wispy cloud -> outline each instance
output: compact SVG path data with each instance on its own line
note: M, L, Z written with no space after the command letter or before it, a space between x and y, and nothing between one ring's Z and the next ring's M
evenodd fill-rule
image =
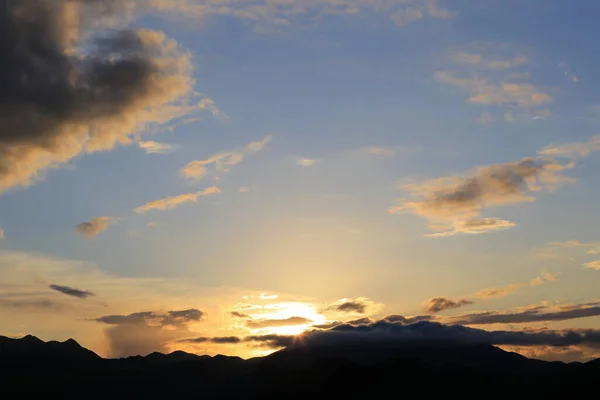
M508 69L524 65L529 64L530 60L526 57L522 56L517 56L509 58L498 56L486 56L482 54L458 51L459 52L453 52L451 56L451 60L456 63L459 64L474 66L491 69Z
M600 260L596 260L584 264L583 266L586 268L595 270L600 271Z
M468 314L457 316L452 318L448 321L455 324L468 325L505 324L515 324L526 323L543 322L562 321L581 318L600 316L600 308L596 305L591 306L581 305L575 305L570 307L566 307L562 309L549 309L545 307L536 307L514 312L488 312Z
M532 257L539 259L557 259L565 257L572 257L575 251L583 253L585 251L586 254L591 255L598 254L600 247L600 243L596 242L586 243L575 240L566 240L568 241L556 242L552 242L546 246L535 248L531 251Z
M492 232L502 230L507 230L518 225L514 222L497 218L479 218L477 219L472 219L465 221L460 221L456 222L452 230L429 234L425 235L429 237L442 237L453 236L459 234L479 234Z
M161 143L154 141L138 141L138 147L143 150L144 150L146 154L162 154L169 153L175 150L176 146L166 143Z
M195 203L199 197L221 193L220 188L213 186L194 193L188 193L152 201L145 204L134 209L135 213L144 213L153 210L161 210L161 211L174 209L183 204L190 203Z
M5 233L5 232L1 227L0 230L0 240L2 240L6 238Z
M453 64L445 69L438 71L434 74L434 79L439 82L458 87L469 94L468 102L485 108L480 122L487 124L497 120L513 121L518 118L530 119L535 118L547 118L552 114L547 107L554 101L548 90L531 82L529 73L518 70L532 63L528 56L516 53L514 48L505 44L493 43L474 43L466 48L451 51L449 59Z
M113 224L117 222L119 218L107 216L101 216L93 219L89 221L83 222L79 224L75 227L77 232L81 234L90 238L94 238L101 232L109 228Z
M297 161L298 165L305 167L309 167L314 165L317 161L316 159L302 158Z
M536 286L556 281L557 277L549 273L544 273L529 282L512 284L506 286L496 287L484 289L470 295L455 299L439 296L428 299L424 304L425 309L431 313L437 313L445 310L456 309L468 305L475 304L472 298L485 299L500 297L513 293L521 289L528 287Z
M531 281L526 283L521 283L513 284L505 286L485 289L475 293L475 296L482 298L500 297L516 292L516 291L527 287L536 286L547 283L556 281L558 279L555 275L548 273L544 273L539 276L535 278Z
M532 84L508 82L492 83L484 79L465 77L458 77L451 73L446 71L439 71L434 76L437 81L459 87L468 92L472 96L467 100L471 103L486 105L505 105L517 107L524 107L539 106L554 102L552 97L541 89Z
M600 150L600 135L597 135L590 138L588 141L554 145L549 145L539 150L538 153L543 156L553 157L576 158L588 156L592 153Z
M156 9L176 11L186 15L199 17L208 15L233 17L251 22L254 33L263 34L271 34L281 32L282 28L297 25L305 26L310 22L316 22L325 15L333 15L351 17L378 14L390 18L393 23L400 27L426 19L435 19L444 20L452 18L457 14L441 6L439 0L312 0L309 4L302 0L287 0L283 1L263 0L248 2L244 0L231 0L224 4L222 0L152 0L150 4Z
M243 161L246 156L256 153L264 149L267 144L272 140L272 136L267 136L259 141L252 142L240 149L215 154L203 160L194 160L185 165L180 171L181 175L189 179L198 180L210 174L217 177L228 172L235 165Z

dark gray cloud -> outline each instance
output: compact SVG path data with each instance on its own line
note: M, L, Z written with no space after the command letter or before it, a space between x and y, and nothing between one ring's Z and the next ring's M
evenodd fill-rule
M162 317L161 324L164 325L171 325L175 326L179 325L186 324L193 321L201 321L205 314L201 311L197 309L185 309L187 310L172 311L168 311L166 315Z
M245 337L244 341L249 342L259 342L261 347L276 348L286 347L290 345L296 340L297 336L287 335L281 335L272 334L268 335L263 335L249 336Z
M450 320L453 323L464 325L481 325L499 323L503 324L524 323L541 322L560 321L581 318L600 316L600 307L596 306L583 306L571 305L559 311L543 312L543 308L528 309L520 312L510 313L488 312L461 315Z
M469 300L465 299L460 299L454 300L449 298L443 297L435 297L430 299L425 302L425 307L428 312L435 313L445 310L449 309L453 309L461 307L465 305L473 304L473 302Z
M370 324L362 325L343 324L327 330L315 330L299 335L292 345L305 346L337 346L350 345L418 343L423 344L479 344L525 346L552 346L559 347L580 345L592 347L600 347L600 330L574 330L514 331L489 331L457 325L447 325L436 322L423 321L407 324L399 322L394 323L383 320L379 320Z
M104 316L94 319L97 322L112 325L137 324L145 324L149 320L157 318L156 313L149 311L147 312L140 312L134 313L127 315L112 315Z
M202 320L204 313L196 308L177 310L163 312L147 311L134 313L126 315L109 315L96 318L93 320L110 326L104 332L108 342L110 357L123 357L135 355L146 355L156 351L165 353L168 349L168 343L189 335L188 327L189 323ZM196 338L198 344L201 338Z
M133 133L148 123L164 121L185 112L185 107L173 103L189 94L194 81L189 77L189 57L182 53L159 32L127 29L123 26L125 11L137 2L123 0L2 0L0 11L0 92L0 192L16 186L29 185L42 176L45 170L62 165L80 154L111 149L117 145L131 142ZM167 104L175 107L167 110Z
M237 337L233 336L228 336L224 337L213 337L210 342L221 344L236 344L241 342L241 339Z
M250 316L246 314L241 312L234 311L230 313L233 317L242 318L250 318Z
M173 311L167 311L166 313L149 311L133 313L128 315L112 315L104 316L94 319L95 321L111 325L134 324L145 324L152 321L155 325L165 326L169 325L174 326L180 326L195 321L201 321L205 314L200 310L192 308L192 309Z
M89 291L79 289L61 285L51 284L49 288L69 296L84 299L91 296L95 296L95 294Z
M101 217L97 217L85 222L78 224L75 228L77 232L83 235L93 239L101 232L107 229L111 224L115 223L119 219L114 217L103 216Z
M189 338L178 340L178 342L184 343L188 343L197 344L210 342L218 344L236 344L242 341L239 337L233 336L226 336L222 337L205 337Z
M356 312L361 314L365 313L367 306L367 305L359 301L349 301L341 304L335 307L336 310L344 312Z
M313 321L309 319L297 316L293 316L286 319L274 319L254 320L246 322L246 326L250 328L256 329L260 328L273 327L287 326L302 325L312 323Z

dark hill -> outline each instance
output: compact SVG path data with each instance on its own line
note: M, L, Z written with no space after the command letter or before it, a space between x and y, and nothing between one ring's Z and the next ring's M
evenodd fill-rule
M600 372L600 362L563 364L534 360L488 345L424 344L382 344L325 346L309 348L302 345L294 345L265 357L246 360L237 357L215 356L199 356L179 351L169 354L153 353L145 357L131 357L120 359L103 359L71 339L64 342L44 342L31 335L20 339L0 338L0 387L2 393L52 393L64 398L109 396L113 398L160 398L182 396L205 399L224 398L240 399L279 398L383 399L413 396L454 396L471 397L508 395L512 398L533 395L537 397L567 395L571 397L583 394L594 388Z

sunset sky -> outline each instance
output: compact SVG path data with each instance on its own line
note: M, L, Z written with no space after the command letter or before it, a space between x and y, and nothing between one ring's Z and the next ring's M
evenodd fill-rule
M8 62L0 67L0 335L34 335L46 340L71 338L104 356L117 357L178 349L201 354L264 355L280 347L268 335L281 337L352 320L356 324L396 314L490 330L527 331L600 328L600 134L600 57L595 54L600 3L592 0L400 0L203 0L93 1L85 7L80 0L41 1L5 0L9 10L0 11L0 51ZM531 357L582 361L600 355L592 346L545 346L511 347Z

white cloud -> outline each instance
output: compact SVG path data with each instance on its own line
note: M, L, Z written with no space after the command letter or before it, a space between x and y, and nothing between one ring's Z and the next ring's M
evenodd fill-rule
M165 143L161 143L154 141L138 141L138 147L143 150L144 150L146 154L163 154L172 152L175 148L175 146L171 144Z

